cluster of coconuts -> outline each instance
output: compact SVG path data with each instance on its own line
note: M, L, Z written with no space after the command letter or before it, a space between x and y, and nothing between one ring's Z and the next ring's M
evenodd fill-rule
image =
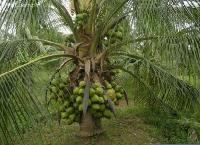
M112 45L114 45L119 42L123 39L123 32L124 30L122 26L117 26L117 28L109 30L106 36L106 38L103 43L104 43L105 46L109 46L109 44Z
M123 88L122 87L118 85L114 82L109 83L108 81L105 81L105 85L107 90L106 91L106 95L116 104L114 105L119 105L119 101L123 98L125 94L123 93L125 93Z
M87 101L88 106L88 110L92 115L95 118L103 118L103 117L107 118L111 118L112 114L111 110L109 105L107 101L106 103L106 99L104 95L104 90L101 84L97 82L93 82L95 83L92 83L90 88L89 91L89 99ZM80 81L78 86L73 89L73 97L76 98L76 103L75 101L78 110L82 113L83 109L83 104L84 90L86 83L85 81Z
M66 78L64 79L63 80L60 74L59 76L54 78L51 82L51 85L49 90L50 92L50 99L53 100L59 104L58 111L60 112L61 118L62 119L66 120L67 124L70 125L75 122L76 122L80 123L82 115L83 115L83 105L84 93L86 85L86 81L79 81L79 84L75 87L71 88L69 87L69 83ZM123 98L125 94L123 88L118 85L114 82L110 82L105 80L103 83L96 82L92 82L89 89L89 97L87 100L88 108L87 106L87 111L90 112L93 117L98 119L105 118L110 119L112 116L113 111L111 105L117 105L119 104L119 100Z
M72 94L71 96L71 91L69 85L69 81L68 83L67 78L62 79L61 75L56 76L51 82L51 84L49 88L50 95L49 99L55 103L57 107L54 109L58 109L55 111L58 111L60 113L61 117L61 119L65 119L68 125L70 125L75 122L80 122L81 117L81 113L77 107L76 103L76 99Z
M88 17L88 13L87 12L84 12L80 13L76 15L75 24L76 28L78 29L83 26L83 25L87 23Z
M62 100L64 100L66 96L65 94L68 92L68 84L66 80L65 82L65 80L60 74L56 76L55 77L51 82L51 84L49 88L50 96L49 95L50 100L54 100L58 102L62 102Z

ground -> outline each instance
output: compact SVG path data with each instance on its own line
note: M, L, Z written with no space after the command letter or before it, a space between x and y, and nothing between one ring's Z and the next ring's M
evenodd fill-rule
M136 90L130 86L134 86L130 83L132 81L126 80L122 83L128 93L129 97L129 106L126 105L125 101L121 102L119 106L116 111L117 116L112 118L111 120L103 120L103 127L105 131L102 135L89 138L81 138L76 135L79 130L78 124L74 124L68 127L64 121L59 125L57 121L41 122L33 128L27 130L24 134L24 143L20 142L22 139L15 139L15 145L149 145L152 143L187 143L191 143L191 141L188 142L187 137L187 131L185 131L185 126L181 126L177 123L176 118L167 115L161 111L159 111L155 108L151 109L148 107L144 107L144 105L134 103L133 91ZM46 70L40 75L41 79L43 75L44 81L39 81L37 85L37 92L40 100L44 102L44 96L43 92L45 91L46 87L44 87L47 83L49 79Z
M102 135L88 138L81 138L76 135L79 129L78 123L70 126L67 126L64 121L59 126L58 122L54 121L50 124L48 123L39 125L36 129L32 129L24 135L25 139L24 141L26 145L34 145L32 144L41 145L96 145L150 145L150 143L159 143L161 137L157 136L155 138L154 132L154 128L148 125L141 119L135 116L134 115L134 106L132 102L129 106L125 106L124 103L117 109L117 117L110 120L103 120L103 126L105 131ZM22 145L17 140L15 144Z

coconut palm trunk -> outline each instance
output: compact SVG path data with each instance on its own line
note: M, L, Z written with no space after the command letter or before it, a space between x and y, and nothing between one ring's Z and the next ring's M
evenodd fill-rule
M99 119L94 118L90 113L86 113L86 115L82 117L80 124L80 131L79 135L82 137L87 137L97 135L103 133L102 125L101 124L101 120Z

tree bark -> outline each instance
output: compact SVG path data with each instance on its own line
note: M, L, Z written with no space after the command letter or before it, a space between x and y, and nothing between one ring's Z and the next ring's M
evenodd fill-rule
M103 133L103 130L101 124L101 120L99 119L93 118L91 114L88 111L85 116L82 117L80 124L80 134L78 134L82 137L89 137L97 135Z

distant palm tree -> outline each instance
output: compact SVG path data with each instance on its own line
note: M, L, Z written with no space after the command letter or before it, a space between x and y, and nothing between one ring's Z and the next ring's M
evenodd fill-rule
M143 96L138 96L138 99L144 102L170 109L179 111L187 109L194 110L198 107L200 93L196 87L194 82L198 83L199 79L200 61L200 53L199 49L200 43L200 2L193 0L149 0L94 0L90 1L86 0L71 0L72 12L75 12L76 18L72 18L70 10L66 9L67 2L54 0L28 0L24 1L20 0L3 0L0 12L0 24L2 37L0 47L0 117L0 138L1 144L9 144L12 134L9 130L16 130L20 135L20 124L34 119L33 115L41 109L38 101L33 95L30 83L33 83L31 74L41 62L47 61L56 58L70 58L75 66L69 75L70 81L70 86L73 88L77 86L81 79L85 79L86 85L83 101L83 113L87 114L88 103L86 103L89 96L88 91L90 82L96 81L103 82L111 77L111 71L117 69L129 74L132 77L148 92ZM50 46L57 49L51 53L43 52L36 55L29 49L32 43L38 42ZM66 44L62 43L62 36L55 32L61 27L72 34L67 37ZM90 133L98 129L99 126L93 126L91 131L87 129L92 126L89 123L85 129L82 125L86 117L82 117L80 124L82 133ZM21 34L25 28L29 30L31 35L39 37L26 38ZM27 58L22 64L18 62L19 56L24 56L26 53ZM186 78L194 78L189 83ZM90 123L96 122L91 118ZM68 67L66 62L64 67Z

